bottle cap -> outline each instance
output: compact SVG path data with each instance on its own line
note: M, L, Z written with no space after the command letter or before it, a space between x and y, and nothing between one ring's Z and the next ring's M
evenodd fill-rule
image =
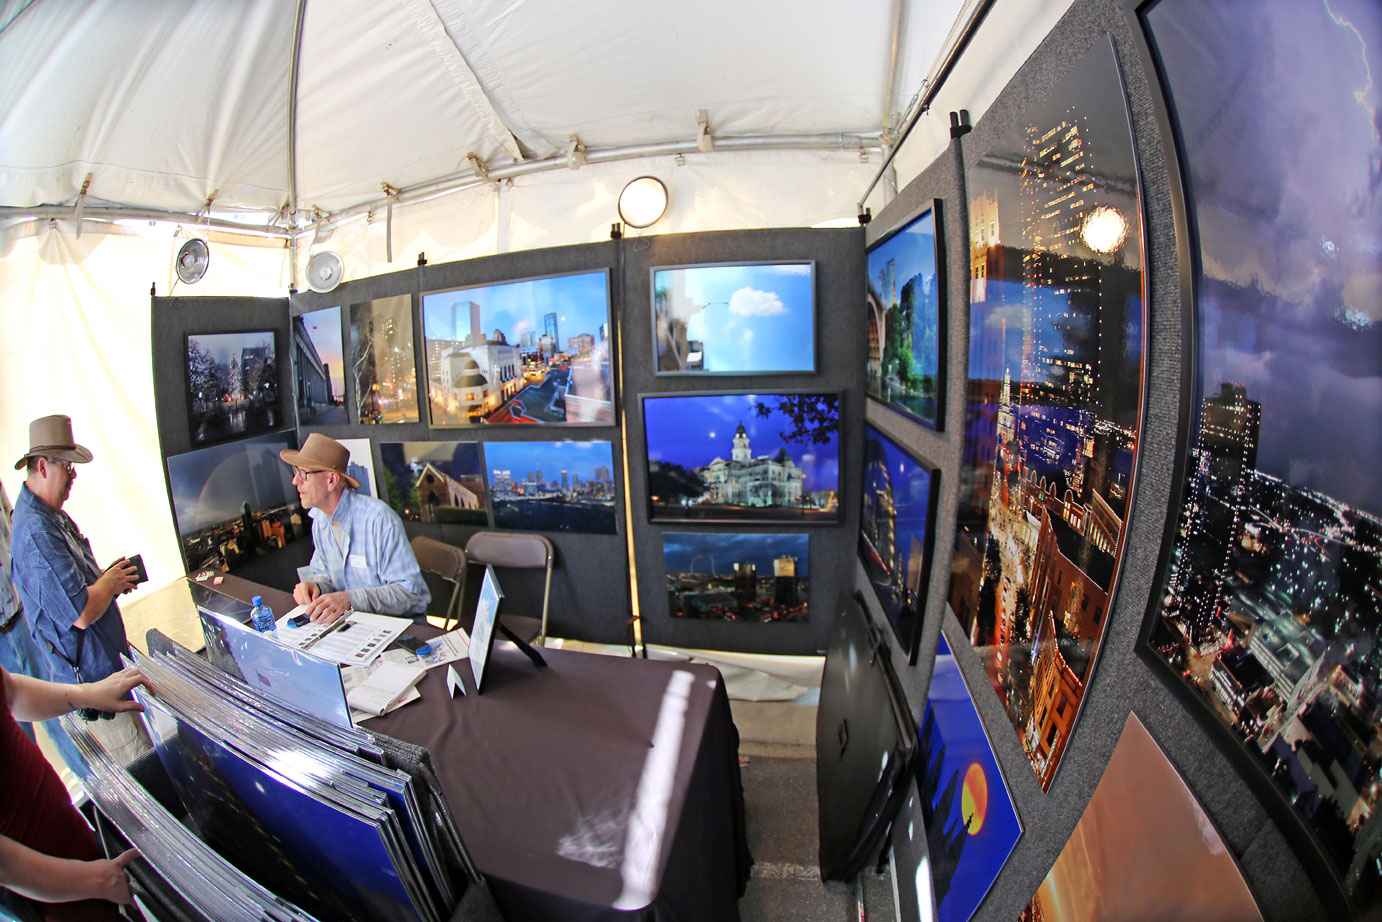
M252 605L256 607L262 605L262 596L256 595L251 598Z

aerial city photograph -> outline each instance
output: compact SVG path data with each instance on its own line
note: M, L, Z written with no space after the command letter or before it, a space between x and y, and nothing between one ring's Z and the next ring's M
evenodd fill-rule
M1149 643L1257 765L1268 772L1300 821L1313 832L1343 884L1361 906L1379 887L1382 752L1382 432L1382 317L1380 310L1382 200L1378 193L1380 47L1361 38L1382 32L1382 11L1375 3L1341 0L1330 4L1264 3L1253 10L1261 53L1238 42L1238 17L1213 5L1163 0L1147 14L1151 35L1166 65L1167 93L1178 119L1197 248L1196 363L1190 437L1169 569ZM1330 126L1327 132L1279 130L1305 121ZM1260 120L1260 100L1273 99L1274 124Z
M806 620L809 600L809 534L686 533L668 532L662 535L669 611L674 618L725 620L733 622L789 622Z
M967 176L972 260L969 375L956 533L948 600L980 657L1044 789L1050 787L1096 665L1122 556L1140 421L1142 374L1142 262L1136 171L1126 109L1111 44L1101 41L1078 60L1044 100L1032 105L1019 125L994 142Z
M499 424L613 424L608 273L600 271L428 293L422 296L422 306L430 419L432 426Z

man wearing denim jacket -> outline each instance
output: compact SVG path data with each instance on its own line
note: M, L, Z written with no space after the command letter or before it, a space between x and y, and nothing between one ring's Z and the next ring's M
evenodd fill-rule
M314 622L330 623L353 610L392 615L422 616L431 598L399 517L387 504L357 492L360 483L346 473L350 453L344 445L319 433L311 433L300 451L286 450L279 453L283 461L295 468L293 483L312 519L313 555L309 573L294 587L293 596Z

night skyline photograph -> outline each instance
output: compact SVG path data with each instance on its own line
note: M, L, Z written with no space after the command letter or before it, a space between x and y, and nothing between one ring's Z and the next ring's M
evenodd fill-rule
M948 602L974 646L1044 789L1053 782L1098 661L1108 615L1116 598L1139 437L1143 375L1141 218L1137 167L1116 56L1108 36L1074 61L1053 88L989 145L966 175L970 245L975 261L970 288L968 377L965 405L965 438Z
M982 901L1024 832L971 695L945 637L941 635L920 730L919 783L939 922L967 922Z
M653 268L652 273L654 335L657 373L752 374L810 372L815 370L814 276L811 262L766 265L748 264Z
M493 504L495 527L528 530L617 534L612 442L604 441L488 441L483 444L485 475Z
M867 358L867 392L872 396L912 416L932 429L938 428L941 393L940 362L944 339L944 328L940 321L940 278L938 272L937 203L883 241L869 248L866 258L866 305L868 312L870 352Z
M431 292L422 295L423 333L430 419L432 426L516 424L611 424L613 419L608 273L602 270Z
M1147 643L1273 780L1298 821L1311 831L1357 906L1379 894L1381 842L1370 831L1379 810L1382 732L1377 701L1382 693L1382 481L1375 464L1382 444L1382 209L1379 197L1382 48L1363 36L1382 36L1382 8L1360 0L1323 3L1263 2L1249 20L1213 5L1161 0L1143 13L1181 145L1192 245L1197 247L1194 369L1187 459L1170 559ZM1299 124L1328 124L1328 131L1281 130ZM1271 121L1259 117L1266 104L1277 114Z
M379 445L385 495L390 506L403 520L487 526L486 498L478 442L383 442Z
M864 469L858 554L879 603L910 662L916 648L924 595L929 584L934 505L938 490L938 475L927 467L870 424L865 426Z
M669 609L673 617L763 622L805 621L808 616L810 567L809 560L809 534L684 533L668 532L663 534L664 566Z
M676 395L643 398L643 410L654 518L785 520L796 519L835 521L838 517L840 415L838 394L803 393L792 394Z

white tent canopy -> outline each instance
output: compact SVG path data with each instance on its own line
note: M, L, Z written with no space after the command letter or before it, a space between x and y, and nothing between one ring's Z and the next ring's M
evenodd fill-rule
M639 174L656 175L671 191L667 216L641 234L852 223L903 121L916 125L892 161L901 187L948 145L948 111L967 107L976 121L1071 0L830 0L659 2L516 0L0 0L0 329L0 460L24 453L29 419L55 411L73 415L79 438L97 453L68 505L103 558L143 551L155 586L181 570L161 476L152 398L148 293L282 295L300 282L309 253L325 245L343 255L348 280L408 267L422 251L434 263L513 250L607 240L621 187ZM193 233L211 242L211 268L196 287L175 286L171 262L179 244ZM924 113L917 106L971 20L979 24ZM889 194L884 180L866 201L877 213ZM21 475L3 477L12 498Z

